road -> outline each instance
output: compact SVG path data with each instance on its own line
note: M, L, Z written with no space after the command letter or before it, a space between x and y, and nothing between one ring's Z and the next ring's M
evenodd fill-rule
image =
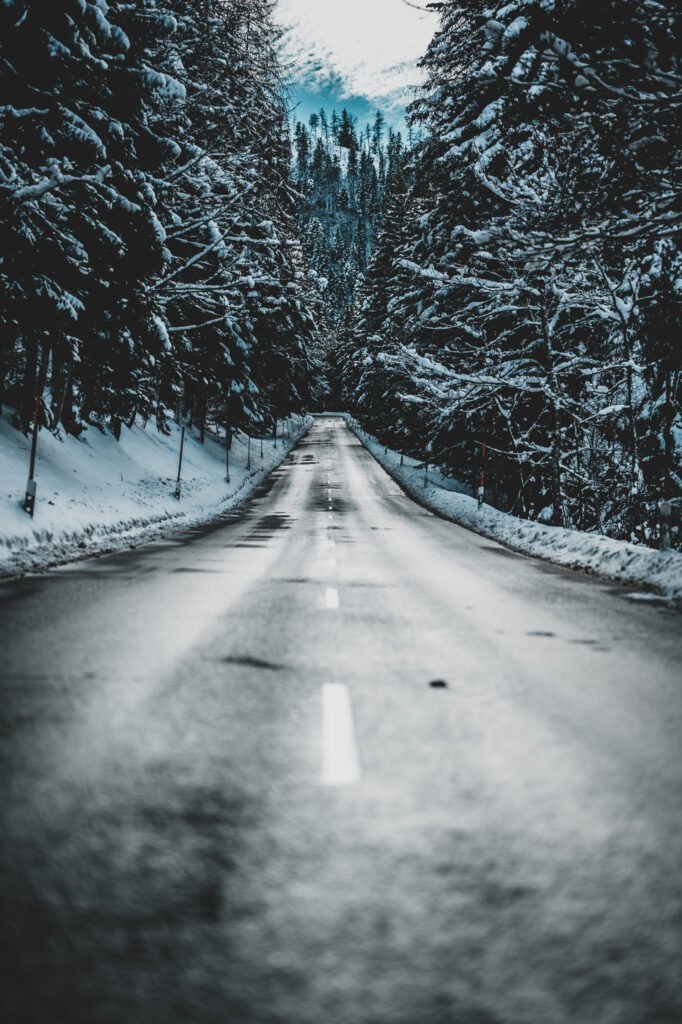
M681 1020L681 638L678 614L663 605L630 601L626 590L523 557L427 513L404 495L338 418L322 419L243 510L183 536L0 585L2 705L2 1004L7 1024L562 1024L662 1024Z

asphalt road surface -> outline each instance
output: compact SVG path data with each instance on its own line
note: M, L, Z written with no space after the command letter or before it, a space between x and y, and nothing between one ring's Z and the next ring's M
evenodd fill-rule
M631 601L626 590L527 559L425 512L405 496L338 419L322 419L242 511L188 535L0 585L2 708L2 1011L6 1024L578 1024L678 1024L681 1019L681 639L679 614L661 605Z

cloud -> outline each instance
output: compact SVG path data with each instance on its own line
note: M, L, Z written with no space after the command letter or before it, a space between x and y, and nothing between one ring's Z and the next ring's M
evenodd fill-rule
M420 79L417 62L423 54L436 28L436 19L432 13L420 11L400 0L298 0L279 0L278 19L287 29L283 44L284 56L291 68L291 76L298 85L310 90L322 91L332 86L341 97L361 96L384 105L403 106Z

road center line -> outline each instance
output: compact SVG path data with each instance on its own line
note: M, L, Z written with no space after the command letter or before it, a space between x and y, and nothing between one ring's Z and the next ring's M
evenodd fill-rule
M323 708L323 783L328 786L345 786L357 784L360 780L361 772L355 734L351 697L348 687L342 684L324 684L322 688Z
M338 610L340 606L339 592L337 588L331 587L326 589L325 602L326 608L329 610Z

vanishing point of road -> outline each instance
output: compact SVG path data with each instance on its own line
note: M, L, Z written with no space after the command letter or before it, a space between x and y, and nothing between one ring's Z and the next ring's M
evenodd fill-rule
M248 504L213 525L146 546L0 585L0 676L2 681L1 1010L7 1024L605 1024L672 1024L681 1020L682 641L679 614L660 603L631 601L625 589L520 556L430 514L406 497L338 418L322 418Z

